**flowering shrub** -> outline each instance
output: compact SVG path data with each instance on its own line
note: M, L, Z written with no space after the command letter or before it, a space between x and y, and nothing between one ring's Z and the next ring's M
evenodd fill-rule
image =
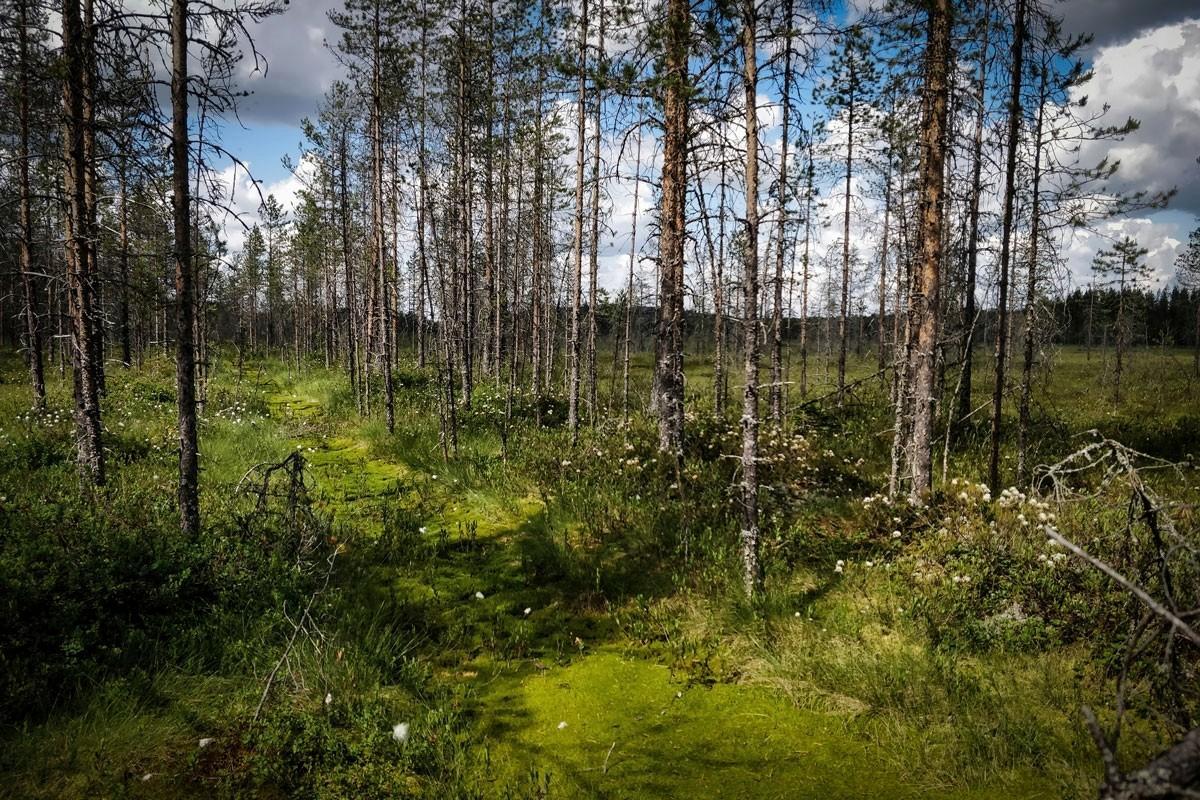
M944 646L974 648L1039 649L1087 639L1099 631L1128 622L1128 596L1089 566L1066 554L1048 534L1064 524L1064 533L1102 555L1115 556L1123 532L1117 519L1100 511L1105 505L1098 500L1066 510L1066 521L1049 501L1008 487L995 499L984 485L953 479L946 493L929 506L893 501L877 496L863 498L864 519L877 543L894 543L882 555L893 575L911 591L910 613L924 622L932 641Z
M503 428L508 410L507 388L488 383L476 387L472 394L471 408L460 407L458 411L458 422L463 430L488 431L499 430ZM556 428L565 424L567 417L567 406L561 399L554 396L531 392L526 386L514 389L512 398L510 424L527 424L539 421L543 428ZM438 402L437 396L429 396L430 403Z
M657 451L657 432L649 423L608 423L595 431L582 430L580 444L573 450L563 432L541 447L525 451L525 470L546 501L562 518L579 521L593 544L602 546L620 540L625 549L644 559L647 572L669 571L677 578L721 583L735 573L726 570L736 557L741 518L741 426L711 415L688 413L685 422L685 456L682 463ZM818 468L806 436L763 426L759 440L760 530L766 559L783 530L787 531L816 479Z

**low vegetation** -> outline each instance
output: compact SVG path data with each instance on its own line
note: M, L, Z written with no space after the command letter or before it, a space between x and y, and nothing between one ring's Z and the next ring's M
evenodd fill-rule
M110 373L106 438L113 473L107 487L81 489L73 463L66 384L52 381L47 411L29 414L20 363L3 361L0 526L0 633L4 792L18 797L414 797L779 796L780 786L850 799L885 784L894 797L1086 797L1101 777L1100 756L1079 715L1084 704L1111 716L1126 650L1119 635L1138 614L1127 592L1047 539L1047 525L1143 578L1149 553L1131 532L1121 487L1082 477L1089 494L1069 502L1014 489L995 495L973 480L954 478L925 505L886 499L887 447L878 431L887 408L868 383L846 407L800 406L787 431L763 430L765 591L749 604L741 590L735 505L737 428L697 403L683 472L657 457L653 429L639 417L585 431L575 451L552 415L512 414L520 433L503 446L504 409L481 389L460 430L459 457L443 462L430 403L436 384L411 366L399 382L397 434L348 413L339 375L272 362L216 370L202 418L203 534L182 540L171 512L173 396L167 363ZM1065 405L1083 392L1069 351L1063 355L1038 422L1046 464L1099 429L1178 459L1197 449L1186 380L1137 397L1117 416L1102 403ZM1196 707L1195 682L1161 674L1152 658L1129 669L1122 763L1144 764ZM1177 525L1192 531L1197 474L1187 465L1151 473L1159 490L1181 504ZM1163 448L1139 420L1145 402L1178 434ZM949 474L979 474L969 444L953 454Z

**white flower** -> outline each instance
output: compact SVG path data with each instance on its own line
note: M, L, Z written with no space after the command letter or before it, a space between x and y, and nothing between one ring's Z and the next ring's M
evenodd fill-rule
M891 539L900 539L902 535L900 530L893 530L891 534Z
M560 721L558 724L557 728L560 730L564 729L568 726L566 721Z
M331 706L333 699L331 693L327 693L324 699L324 703L326 707Z
M531 613L532 609L530 607L526 607L523 612L525 616L527 616Z
M409 736L410 727L408 722L402 722L394 725L392 731L393 739L402 744L406 742Z
M481 591L477 591L474 596L475 596L475 599L480 600L484 599L484 595Z
M210 737L199 738L198 746L200 749L204 749L214 743L215 739Z

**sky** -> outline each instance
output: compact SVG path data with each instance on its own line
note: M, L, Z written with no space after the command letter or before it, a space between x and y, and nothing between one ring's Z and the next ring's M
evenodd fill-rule
M1105 156L1122 161L1115 185L1126 190L1179 191L1168 209L1105 221L1093 232L1078 232L1063 242L1062 254L1075 284L1087 283L1093 254L1125 234L1135 236L1149 251L1148 260L1159 286L1171 282L1175 257L1200 218L1200 10L1194 0L1063 0L1056 5L1068 32L1095 36L1086 53L1096 76L1085 88L1092 104L1109 103L1113 124L1134 116L1142 127L1123 142L1092 145L1082 154L1092 162ZM322 95L342 72L329 47L340 34L327 18L327 9L340 5L340 0L292 0L285 14L268 19L254 28L255 43L269 63L265 74L245 75L241 84L252 93L239 104L240 123L230 121L224 132L226 144L249 165L264 195L272 192L289 208L303 182L282 165L285 155L295 160L301 142L300 119L314 115ZM623 285L628 255L633 192L631 184L608 186L612 234L602 242L599 283L611 291ZM243 174L238 177L234 203L250 225L257 219L258 195ZM771 138L774 119L770 98L761 98L760 117L764 124L764 157L768 157L780 137ZM817 253L840 237L840 221L832 220L818 235ZM873 249L876 233L863 225L853 235L857 246L867 252ZM230 221L225 232L232 248L238 250L244 237L242 226ZM640 205L643 212L653 207L649 190L642 187Z

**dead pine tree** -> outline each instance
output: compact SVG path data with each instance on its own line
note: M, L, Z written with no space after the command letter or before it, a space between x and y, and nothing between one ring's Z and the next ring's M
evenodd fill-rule
M89 215L86 196L89 169L85 149L85 126L84 102L86 62L82 14L79 0L64 0L62 8L64 129L63 136L63 187L67 198L65 219L67 280L75 406L74 415L76 434L77 465L84 482L102 486L105 481L105 461L102 441L100 368L95 359L97 349L94 343L96 313L94 283L94 240L88 234Z
M1010 68L1006 156L998 287L994 382L993 389L988 483L994 493L1000 492L1000 451L1002 424L1002 411L1008 343L1008 300L1010 267L1015 210L1016 174L1022 112L1022 84L1027 17L1026 0L1016 0Z
M22 316L24 341L34 408L44 408L46 396L42 343L37 314L38 289L32 257L33 227L31 208L30 161L31 69L29 0L17 0L17 19L15 23L18 42L17 85L16 89L18 126L16 162L18 191L18 258L22 289L23 311Z
M668 0L661 92L663 135L663 155L661 173L661 197L659 211L659 315L655 344L655 406L658 417L658 450L677 459L682 457L684 410L683 341L682 337L686 224L686 178L688 122L688 60L692 11L687 0Z
M936 398L935 365L937 351L940 275L943 246L944 186L944 168L947 143L946 128L948 111L951 13L950 0L933 0L927 7L927 40L921 137L920 216L920 264L915 274L909 301L915 323L915 345L911 351L913 383L912 466L911 497L923 499L932 489L932 448Z
M742 13L743 81L746 137L745 154L745 241L743 245L743 293L744 381L742 419L742 500L743 512L741 538L744 588L747 596L753 596L759 588L762 580L758 549L758 377L759 373L758 318L759 293L758 288L758 164L756 11L756 0L743 0Z
M584 172L586 141L587 99L586 72L587 64L588 0L583 0L579 12L578 51L578 79L576 104L575 155L576 170L574 222L571 257L570 314L567 355L569 375L568 380L568 425L573 445L578 443L579 427L579 403L580 385L582 277L584 222L584 195L585 187Z
M196 365L194 332L195 318L189 174L188 109L188 71L189 17L188 0L171 0L170 31L172 63L171 92L171 141L176 307L176 378L179 445L178 501L182 533L188 537L196 537L200 529L198 443L196 408Z
M623 339L622 392L622 420L628 423L629 415L632 319L634 310L635 270L637 259L637 234L640 194L642 135L639 129L637 136L635 163L633 180L634 190L634 200L632 212L630 246L627 277Z
M784 267L786 256L788 192L788 161L789 149L791 100L793 73L793 0L785 0L783 15L784 30L781 99L781 135L779 173L777 181L777 233L771 326L771 367L770 412L772 424L781 428L784 418L783 295Z
M598 279L598 257L600 240L601 154L601 119L603 107L603 99L605 44L605 30L604 1L600 0L598 9L596 74L593 80L593 96L591 150L589 260L589 278L586 357L587 361L587 400L589 411L589 422L594 427L599 416L596 368Z

